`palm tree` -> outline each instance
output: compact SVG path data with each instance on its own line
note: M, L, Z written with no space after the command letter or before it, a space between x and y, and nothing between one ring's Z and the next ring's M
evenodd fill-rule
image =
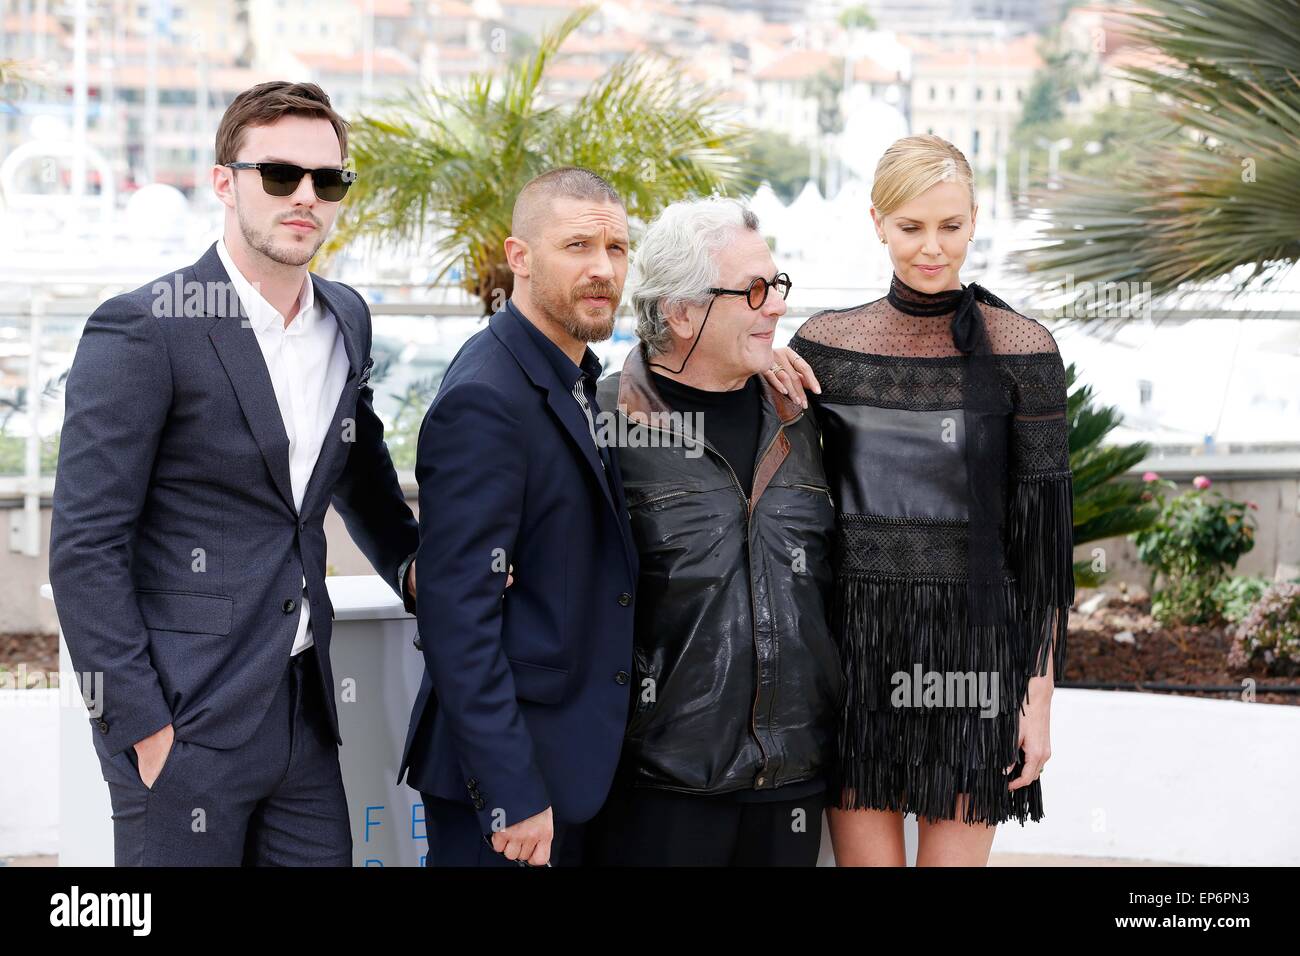
M1103 445L1103 438L1122 423L1122 415L1116 407L1095 405L1091 386L1076 387L1076 367L1072 363L1066 368L1070 464L1073 472L1074 518L1074 545L1137 532L1149 527L1157 517L1157 508L1143 501L1144 484L1123 477L1127 471L1146 457L1150 449L1146 442L1127 445ZM1090 560L1074 562L1075 583L1082 586L1097 586L1106 572L1094 569Z
M1300 0L1217 0L1213 5L1183 0L1146 0L1127 14L1136 42L1147 44L1177 65L1173 72L1134 68L1129 74L1149 94L1134 101L1135 127L1163 120L1163 131L1131 142L1132 161L1107 183L1068 178L1063 189L1044 199L1051 222L1048 244L1028 256L1030 272L1069 273L1081 288L1077 306L1086 310L1084 283L1118 282L1119 301L1127 301L1148 281L1152 296L1170 292L1183 283L1215 280L1245 265L1251 268L1236 286L1237 291L1256 278L1266 285L1300 256L1300 89L1300 29Z
M417 243L431 236L437 262L436 282L459 265L464 288L482 300L485 314L491 314L512 291L514 280L503 255L515 194L533 176L556 166L579 165L601 174L619 192L633 221L647 221L669 202L692 195L730 192L749 184L737 159L750 138L746 129L723 122L712 94L684 81L680 72L639 54L615 65L572 106L545 105L539 100L546 69L564 41L596 8L581 8L545 37L535 53L508 68L501 78L476 74L462 91L442 94L422 87L384 105L382 114L362 117L355 125L349 143L359 174L334 234L322 251L327 258L352 241Z

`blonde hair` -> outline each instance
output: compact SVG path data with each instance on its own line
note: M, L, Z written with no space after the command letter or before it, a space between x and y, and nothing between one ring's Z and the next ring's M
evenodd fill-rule
M935 135L924 134L900 138L888 147L878 163L871 191L872 203L880 214L889 215L939 182L954 181L965 184L969 189L973 208L975 193L973 172L965 156L955 145Z

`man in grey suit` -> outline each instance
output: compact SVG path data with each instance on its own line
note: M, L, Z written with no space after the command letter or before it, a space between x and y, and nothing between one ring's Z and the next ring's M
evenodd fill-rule
M273 81L236 96L218 127L212 188L226 208L223 238L184 270L103 303L88 320L68 377L51 537L50 577L59 618L77 674L102 675L102 696L91 705L91 732L111 794L117 865L350 865L352 840L338 759L339 731L329 650L333 610L326 587L325 513L331 502L371 564L400 596L411 588L418 535L372 406L370 311L353 288L309 274L307 264L326 237L354 174L344 170L346 127L319 86Z

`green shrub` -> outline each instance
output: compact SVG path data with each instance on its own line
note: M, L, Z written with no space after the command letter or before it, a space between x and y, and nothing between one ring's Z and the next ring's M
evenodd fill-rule
M1193 489L1175 496L1175 484L1149 471L1145 477L1152 500L1158 502L1159 512L1154 525L1134 535L1139 559L1152 569L1152 615L1163 624L1206 623L1221 616L1214 591L1236 565L1241 555L1254 548L1255 521L1250 511L1256 509L1253 503L1233 501L1209 490L1211 481L1204 476L1196 476Z
M1217 614L1229 623L1239 622L1246 616L1272 584L1271 580L1261 577L1235 576L1226 578L1217 583L1212 590L1211 595Z

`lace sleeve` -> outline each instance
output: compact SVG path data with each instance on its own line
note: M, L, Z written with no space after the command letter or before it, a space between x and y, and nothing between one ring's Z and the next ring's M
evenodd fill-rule
M1030 627L1030 676L1045 676L1050 661L1053 674L1059 677L1065 666L1065 646L1069 610L1074 598L1073 559L1073 497L1069 453L1069 429L1064 365L1051 334L1035 321L1020 318L1024 324L1014 332L1016 347L1034 349L1005 354L1004 360L1011 373L1014 408L1009 451L1010 476L1007 530L1008 561L1016 579L1021 612Z

